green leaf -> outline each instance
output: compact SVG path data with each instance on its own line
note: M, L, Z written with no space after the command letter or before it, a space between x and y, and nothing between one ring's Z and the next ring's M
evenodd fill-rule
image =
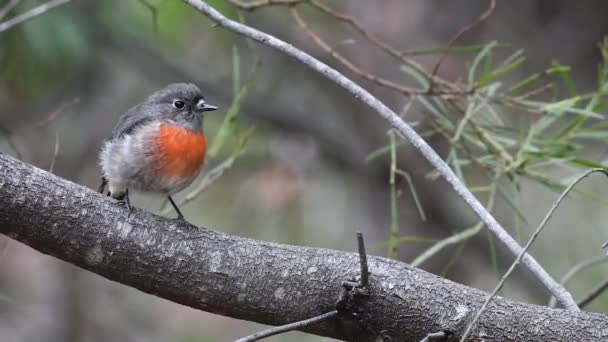
M403 54L412 56L421 55L442 54L446 53L455 54L462 54L477 53L481 51L487 44L477 44L479 45L457 46L453 46L449 48L440 48L418 49L406 50ZM496 48L500 48L509 47L511 44L500 43L496 45Z
M365 161L366 163L378 158L386 154L390 153L392 147L390 143L386 145L381 147L371 152L366 156ZM402 140L398 142L397 141L396 146L400 146L402 145L409 144L409 141Z
M511 93L525 87L539 79L543 74L541 73L536 73L525 78L509 88L507 92Z
M230 137L235 135L236 125L241 106L247 96L249 89L249 84L247 84L242 87L237 95L234 99L214 139L211 147L209 150L208 154L211 158L217 156L219 152L229 138Z
M412 267L417 267L439 252L445 248L450 245L456 244L467 240L473 237L480 232L484 225L480 222L473 226L460 232L453 235L445 239L439 241L425 251L420 255L414 259L411 263Z
M589 160L577 158L575 158L568 161L571 163L580 166L588 168L597 168L608 169L608 165L607 165L597 162Z
M241 82L240 71L241 71L240 64L240 60L241 60L238 46L233 44L232 49L232 63L233 85L233 97L237 97L241 86Z
M525 56L521 56L510 63L496 69L491 72L486 74L479 79L473 84L473 88L478 88L482 87L492 80L505 74L520 66L525 62L526 58Z
M404 64L400 68L401 71L415 80L420 84L422 88L427 88L429 87L429 83L426 77L423 75L418 71L409 66Z
M497 45L497 41L492 41L485 46L475 58L472 65L469 70L468 78L468 82L469 88L473 88L474 82L476 78L475 74L478 68L480 63L489 56L491 52Z
M561 65L557 60L552 63L552 72L559 74L563 81L569 94L569 96L573 97L577 95L576 87L573 81L570 76L570 72L571 68L565 65Z
M396 242L400 244L403 243L433 243L439 240L436 239L416 236L403 236L395 239ZM386 248L390 246L390 242L389 241L386 241L376 244L376 248Z

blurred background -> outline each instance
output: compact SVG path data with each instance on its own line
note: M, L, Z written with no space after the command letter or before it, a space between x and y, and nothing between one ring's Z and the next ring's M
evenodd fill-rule
M396 258L410 263L435 243L475 225L477 219L441 179L434 178L427 163L408 145L397 146L394 162L411 179L415 192L403 176L390 186L389 127L379 117L335 85L287 57L216 27L199 13L178 0L75 1L0 33L0 150L77 183L96 189L99 177L97 154L119 116L153 91L171 82L195 82L209 101L223 109L206 115L205 130L212 141L223 126L223 145L207 162L201 177L231 157L238 157L208 189L182 209L189 222L231 234L282 243L355 251L355 230L363 231L372 254L386 256L390 249ZM259 325L194 310L115 283L39 253L5 237L0 237L0 341L230 341L262 329ZM598 44L608 32L608 1L514 0L499 3L492 16L463 35L455 45L484 45L494 40L506 44L495 55L505 57L522 48L527 60L505 78L512 83L546 70L554 60L571 67L569 79L582 92L595 90L601 56ZM578 299L608 276L600 245L608 236L605 193L608 183L598 176L586 181L560 208L530 252L558 279L579 262L592 259L599 262L574 277L567 285ZM326 4L340 13L355 17L366 30L401 51L443 48L454 34L487 9L488 0L420 0L348 1L326 0ZM467 231L471 233L417 263L421 268L473 287L491 291L513 259L483 230ZM545 181L523 178L515 184L506 176L498 178L501 196L495 196L493 214L523 244L559 194L546 183L551 179L558 183L584 169L560 168L549 163L537 169ZM364 71L411 86L418 85L388 56L339 20L303 5L300 13L315 32ZM285 7L270 7L240 14L226 0L208 2L230 16L294 44L344 72L398 112L408 101L403 95L356 77L319 48L294 21ZM517 271L500 295L532 303L547 304L548 294L526 271ZM481 48L468 53L451 54L442 64L438 74L456 84L465 79ZM601 139L577 141L577 157L602 163L608 147ZM418 102L404 116L420 132L432 126L432 114ZM472 187L488 184L486 175L475 167L463 167L460 174ZM132 200L135 205L157 213L164 204L161 198L136 194ZM415 53L410 57L430 72L442 53ZM268 341L315 341L330 340L291 332ZM434 134L428 140L446 159L450 151L450 141ZM44 1L21 1L1 22ZM597 299L587 310L608 312L608 295ZM237 118L229 129L222 125L230 104ZM526 126L511 112L505 125ZM392 228L394 237L405 237L386 248ZM235 103L235 97L248 84L248 93ZM0 10L14 1L0 0ZM475 192L486 203L489 194ZM477 116L491 115L481 109Z

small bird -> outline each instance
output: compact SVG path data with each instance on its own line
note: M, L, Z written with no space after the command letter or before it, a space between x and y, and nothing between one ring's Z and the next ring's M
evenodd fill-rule
M141 103L136 105L121 116L111 134L111 138L104 143L100 155L100 163L102 174L99 192L103 193L107 185L108 195L123 202L131 212L129 190L165 194L181 220L184 218L171 196L187 187L197 176L203 164L207 148L207 139L203 131L203 112L218 110L218 108L207 103L196 85L188 83L173 83L155 92Z

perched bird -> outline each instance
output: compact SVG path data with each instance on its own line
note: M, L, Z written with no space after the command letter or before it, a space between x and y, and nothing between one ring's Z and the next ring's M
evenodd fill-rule
M166 195L177 213L180 220L184 218L171 196L188 186L197 176L204 162L207 146L207 139L203 131L203 112L213 111L218 108L207 103L196 85L185 83L175 83L157 91L122 115L112 132L111 138L104 143L100 155L100 164L102 171L102 182L98 190L103 193L107 185L108 195L124 202L130 211L129 190L158 193Z

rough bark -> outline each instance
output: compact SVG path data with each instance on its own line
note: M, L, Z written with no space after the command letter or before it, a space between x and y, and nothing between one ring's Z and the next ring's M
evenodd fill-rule
M169 300L216 314L273 325L283 324L311 317L335 309L342 282L356 277L359 272L358 255L334 250L283 245L232 236L154 215L137 209L128 217L126 209L116 202L89 189L60 178L0 153L0 232L33 248L91 271L107 278ZM356 341L418 341L431 332L450 330L456 340L486 297L487 293L455 283L400 262L379 257L369 257L371 295L361 304L363 320L357 321L345 314L335 320L307 328L309 333ZM594 313L569 311L521 303L497 297L484 313L469 341L608 341L608 315Z

